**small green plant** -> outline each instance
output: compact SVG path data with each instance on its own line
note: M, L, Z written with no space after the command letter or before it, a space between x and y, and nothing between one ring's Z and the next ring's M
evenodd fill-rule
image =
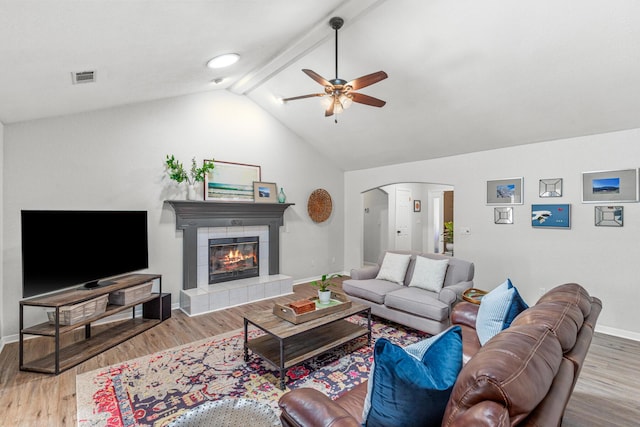
M175 159L174 155L167 155L166 158L165 163L170 179L171 179L179 183L186 182L191 185L197 182L203 182L206 174L210 171L214 169L214 164L213 160L203 162L203 166L199 168L197 167L195 157L192 160L191 168L188 173L181 162Z
M446 243L453 243L454 233L454 225L453 221L448 221L444 223L444 236L443 236Z
M323 274L320 280L311 282L311 286L312 285L319 288L319 291L323 292L327 291L329 286L335 286L335 284L331 282L331 280L338 277L342 277L342 275L338 274L329 275L325 274Z

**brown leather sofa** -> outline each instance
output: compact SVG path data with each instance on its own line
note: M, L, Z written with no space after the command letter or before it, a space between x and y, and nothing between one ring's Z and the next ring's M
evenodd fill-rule
M461 326L463 335L464 366L455 384L441 423L442 426L559 426L591 343L596 322L603 304L578 284L566 284L554 288L547 293L533 306L521 313L509 326L481 347L475 331L475 321L479 306L464 301L454 307L451 318L452 324ZM325 426L329 427L360 426L362 422L362 409L367 390L366 381L333 401L318 391L311 389L297 389L286 394L280 399L281 419L284 426Z

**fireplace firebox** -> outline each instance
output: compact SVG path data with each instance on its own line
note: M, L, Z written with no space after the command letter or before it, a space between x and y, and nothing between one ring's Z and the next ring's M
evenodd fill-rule
M242 279L240 278L254 277L259 275L259 236L243 237L227 238L209 239L209 284Z

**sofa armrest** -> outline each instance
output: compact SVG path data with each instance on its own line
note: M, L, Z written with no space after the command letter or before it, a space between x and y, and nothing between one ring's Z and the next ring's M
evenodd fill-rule
M350 273L350 278L356 280L360 280L375 279L379 271L380 267L379 265L369 265L356 269L352 269Z
M462 299L461 294L466 290L473 287L473 281L464 281L455 284L443 287L438 295L438 299L442 302L449 304L451 307L456 301L460 301Z
M294 426L349 427L360 427L360 424L339 405L317 390L309 388L301 388L289 392L282 396L279 401L279 405L281 409L281 419L283 426Z
M464 325L469 327L475 330L476 326L476 322L477 314L479 309L479 305L464 301L455 305L452 310L450 319L452 325Z

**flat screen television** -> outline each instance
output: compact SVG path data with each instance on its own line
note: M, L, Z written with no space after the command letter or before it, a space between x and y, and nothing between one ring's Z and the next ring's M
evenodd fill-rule
M82 211L60 210L21 210L22 247L23 298L30 297L76 286L89 289L109 283L104 279L148 268L148 246L147 211Z

